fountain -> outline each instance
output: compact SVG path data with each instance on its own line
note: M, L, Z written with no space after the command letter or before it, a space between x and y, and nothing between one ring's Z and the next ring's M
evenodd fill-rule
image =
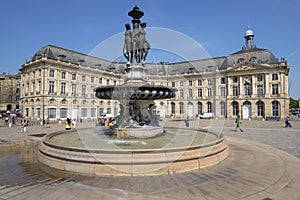
M116 119L117 128L112 129L115 131L115 135L119 138L133 137L142 138L153 137L163 132L162 128L159 125L155 110L155 105L154 100L161 99L173 98L177 89L168 87L151 85L147 82L148 78L145 72L145 60L150 46L145 36L145 32L146 22L141 23L140 18L145 14L136 6L127 14L132 17L133 30L132 31L129 24L125 24L126 29L125 36L125 42L123 51L125 57L128 61L125 72L124 79L124 84L120 86L103 86L95 89L96 97L101 99L118 100L120 103L120 115Z
M116 118L116 123L112 128L97 130L82 130L81 137L78 131L53 133L46 136L41 143L38 154L39 161L44 164L57 169L87 174L106 175L132 176L141 175L154 175L175 173L188 171L205 167L216 164L225 159L228 155L228 147L227 142L223 136L195 129L186 129L171 127L161 127L156 113L154 100L174 98L177 89L169 87L152 85L148 84L148 78L145 72L145 60L149 50L150 46L145 36L145 31L146 23L139 20L144 14L136 5L128 14L132 19L133 30L131 30L130 24L126 24L124 51L124 55L127 60L124 78L124 84L117 86L104 86L98 87L94 90L97 97L101 99L118 100L120 103L120 114ZM135 146L135 143L140 143L141 145Z

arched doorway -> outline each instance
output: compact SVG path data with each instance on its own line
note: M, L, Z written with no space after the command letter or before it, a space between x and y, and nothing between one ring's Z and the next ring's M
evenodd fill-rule
M194 111L193 113L194 108L193 107L193 103L189 102L187 106L187 116L189 117L193 117L194 115Z
M12 106L13 105L9 104L5 107L8 107L6 109L7 111L11 111L12 110Z
M250 119L252 117L251 114L251 103L249 101L245 101L243 104L242 109L242 115L243 119Z

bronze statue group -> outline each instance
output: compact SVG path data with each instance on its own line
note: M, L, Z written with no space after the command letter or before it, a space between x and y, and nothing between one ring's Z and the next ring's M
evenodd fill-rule
M150 46L147 40L146 39L146 34L145 30L146 24L147 23L143 22L139 24L140 27L132 30L130 27L130 24L125 24L126 29L125 34L125 42L123 50L124 57L128 60L128 64L133 63L144 63L147 55L150 48Z

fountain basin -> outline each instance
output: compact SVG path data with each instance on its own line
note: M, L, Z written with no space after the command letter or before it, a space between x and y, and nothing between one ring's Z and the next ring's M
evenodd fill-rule
M62 170L91 175L135 176L158 175L185 172L210 166L218 163L225 159L228 155L229 151L227 142L225 138L212 133L206 133L212 138L207 142L197 144L193 143L189 145L172 145L172 139L169 145L159 148L141 148L119 147L111 148L102 144L103 148L85 147L78 147L70 145L65 145L55 142L55 137L65 134L75 134L67 132L57 132L45 136L39 147L38 156L38 160L42 163L50 167ZM190 130L189 128L182 131ZM158 141L161 137L157 137Z
M94 90L95 92L96 97L102 99L114 99L118 100L122 99L133 100L148 100L163 99L167 99L175 97L175 93L177 90L176 88L172 88L163 86L159 86L146 84L142 84L138 83L138 84L133 83L129 84L127 82L127 84L115 86L104 86L98 87Z

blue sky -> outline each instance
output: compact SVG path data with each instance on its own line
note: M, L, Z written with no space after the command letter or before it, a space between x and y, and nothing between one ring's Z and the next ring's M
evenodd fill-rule
M297 79L300 73L300 0L253 0L249 1L239 0L230 0L224 1L220 0L200 1L188 0L184 1L174 0L102 0L53 0L49 1L33 0L2 0L0 10L0 25L1 29L0 46L0 72L18 73L19 67L39 49L48 44L52 44L76 51L88 54L99 44L114 35L124 31L124 24L129 23L131 19L127 15L128 11L132 9L134 5L138 5L145 14L142 20L147 22L147 27L159 27L174 30L186 35L201 44L210 57L229 55L241 49L244 44L243 35L249 25L256 35L254 41L257 47L270 49L277 58L285 57L292 68L289 74L290 94L293 98L300 99L300 85Z

